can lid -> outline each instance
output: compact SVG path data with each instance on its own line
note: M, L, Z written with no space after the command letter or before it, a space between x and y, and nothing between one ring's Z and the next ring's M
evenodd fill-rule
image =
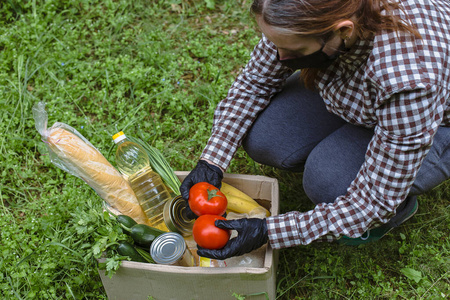
M126 137L123 131L121 131L117 133L112 136L112 138L116 144L120 142L121 141L126 138Z
M153 241L150 250L150 254L154 261L159 264L173 264L180 260L186 250L186 244L184 238L180 234L173 232L169 232L160 235Z
M171 231L180 233L184 236L188 236L192 235L192 230L195 219L189 219L186 215L186 203L180 194L174 197L174 198L167 202L164 208L164 220L166 225Z

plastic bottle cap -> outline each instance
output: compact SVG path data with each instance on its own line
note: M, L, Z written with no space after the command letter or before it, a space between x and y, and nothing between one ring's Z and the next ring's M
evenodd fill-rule
M120 142L121 141L126 138L126 137L123 131L121 131L112 136L113 139L116 144Z

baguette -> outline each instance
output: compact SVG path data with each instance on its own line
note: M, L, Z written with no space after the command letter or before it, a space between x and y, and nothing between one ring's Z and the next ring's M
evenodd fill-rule
M120 174L95 147L88 144L75 134L63 128L57 127L51 127L48 133L47 140L47 145L62 165L73 174L81 178L103 199L112 207L116 209L121 213L134 219L137 223L144 224L148 224L148 220L128 182Z

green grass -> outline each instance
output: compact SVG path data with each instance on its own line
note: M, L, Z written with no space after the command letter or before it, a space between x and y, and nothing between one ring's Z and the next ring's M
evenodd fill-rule
M208 138L215 106L225 96L230 85L246 61L259 35L248 10L251 1L224 1L66 0L7 0L0 4L0 88L0 173L0 299L107 299L97 271L96 257L121 235L114 222L104 215L99 197L81 180L58 169L52 164L36 129L31 110L35 102L46 101L50 127L56 121L75 127L111 161L114 147L111 136L118 129L133 133L141 130L148 142L164 154L175 170L191 170ZM376 244L354 248L322 243L282 250L277 278L278 299L444 299L450 296L450 272L449 211L450 187L447 183L419 198L419 211L415 217ZM301 174L293 174L254 164L240 149L228 172L265 175L280 179L281 211L306 210L312 207L301 190ZM108 260L108 268L114 268L119 257Z

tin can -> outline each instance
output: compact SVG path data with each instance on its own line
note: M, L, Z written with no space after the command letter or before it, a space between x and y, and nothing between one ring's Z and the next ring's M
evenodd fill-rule
M154 261L159 264L182 266L191 267L195 266L195 261L193 256L187 247L184 239L182 235L174 232L168 232L170 233L165 233L157 237L152 243L150 250L150 254Z
M191 219L186 216L185 211L186 207L186 203L184 199L180 196L176 196L171 200L166 202L163 213L165 223L167 227L170 231L179 233L184 236L188 236L192 235L192 230L195 219Z

